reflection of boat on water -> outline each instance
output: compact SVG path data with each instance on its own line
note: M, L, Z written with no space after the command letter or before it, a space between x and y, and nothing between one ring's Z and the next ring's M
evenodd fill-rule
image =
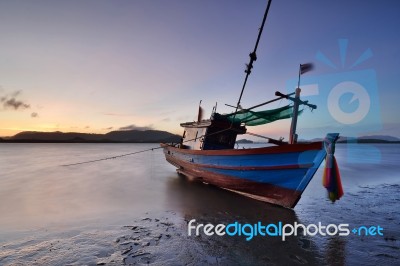
M299 222L295 211L291 209L287 209L242 197L239 195L222 190L214 186L200 186L195 182L187 182L184 176L168 178L165 196L165 205L172 209L180 211L182 215L190 219L195 218L209 221L210 222L232 222L232 219L237 219L248 223L256 222L262 219L263 222L274 223L280 222L291 224L295 222Z
M288 224L301 223L295 211L242 197L236 194L225 191L212 186L200 186L194 182L188 182L183 178L170 178L167 182L165 203L168 208L172 208L188 222L195 218L197 223L210 224L227 224L235 222L253 224L260 222L265 225L271 223L275 224L279 223ZM314 242L313 237L305 236L301 233L296 236L292 235L284 241L278 236L265 236L257 235L248 242L244 236L231 237L226 235L222 237L212 236L188 237L185 231L185 240L197 243L200 249L195 255L207 254L209 256L218 258L217 262L221 265L296 265L300 264L309 265L319 265L320 252L318 246ZM185 221L185 230L187 230Z
M328 134L324 141L309 143L297 143L296 129L300 106L307 106L316 110L316 106L300 99L300 87L294 93L286 94L276 92L278 98L243 110L240 103L246 83L257 57L256 52L261 35L271 2L269 0L254 50L250 55L250 61L245 71L246 76L238 102L233 113L227 114L218 114L215 106L209 120L203 120L201 106L199 110L198 120L194 122L183 123L184 131L181 143L177 144L161 144L167 161L177 167L178 173L255 199L291 208L295 206L323 160L328 153L330 158L328 168L336 169L330 162L336 163L333 157L335 143L338 138L338 133ZM288 118L292 118L288 142L265 137L271 143L276 146L241 150L234 148L237 135L244 134L253 134L247 131L247 126L256 126ZM253 111L259 107L281 99L286 99L294 104L271 110ZM310 64L300 64L298 88L300 85L300 76L312 68ZM335 191L336 195L341 195Z

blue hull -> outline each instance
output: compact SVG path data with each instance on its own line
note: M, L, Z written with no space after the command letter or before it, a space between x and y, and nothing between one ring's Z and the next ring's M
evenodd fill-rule
M296 144L270 147L239 150L240 149L224 150L195 150L181 149L163 144L165 156L167 160L178 168L178 172L195 179L246 195L253 198L290 208L294 207L325 157L326 153L323 142L316 142L308 144Z

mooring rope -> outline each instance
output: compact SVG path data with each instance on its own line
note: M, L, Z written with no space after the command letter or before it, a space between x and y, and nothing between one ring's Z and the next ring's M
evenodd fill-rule
M97 159L93 160L85 161L74 163L59 165L62 166L66 166L64 167L71 166L85 164L90 163L107 160L119 158L132 155L141 153L155 150L165 148L160 146L161 147L156 147L138 151L124 154L113 156ZM184 143L195 140L200 139L207 136L211 136L212 135L221 133L225 131L230 130L230 128L226 128L226 129L221 130L213 133L201 135L196 138L187 140L181 142L179 143ZM177 144L171 143L172 144L167 144L167 145L175 147L178 143Z
M107 160L119 158L132 155L141 153L155 150L165 148L161 146L160 147L156 147L138 151L119 155L113 156L97 159L85 161L74 163L59 165L62 166L66 166L64 167L71 166L85 164L90 163ZM222 133L229 130L235 130L230 128L226 128L212 133L206 134L199 136L196 138L183 141L179 143L174 144L174 143L168 144L166 144L175 148L177 144L181 144L206 137L217 134Z
M85 161L74 163L59 165L62 166L66 166L64 167L71 166L85 164L90 163L107 160L119 158L127 156L141 153L163 148L164 147L153 147L155 148L151 148L139 151L123 154L118 155L114 156L97 159L93 160Z

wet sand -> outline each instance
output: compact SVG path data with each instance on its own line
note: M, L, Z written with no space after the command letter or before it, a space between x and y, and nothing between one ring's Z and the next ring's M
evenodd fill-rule
M361 258L364 265L395 265L399 261L398 254L400 250L399 239L399 216L399 212L385 213L378 207L382 204L399 204L398 199L390 198L374 207L369 206L372 213L382 215L379 219L393 221L393 227L388 227L384 237L374 238L349 236L341 237L318 238L306 236L290 236L284 242L278 237L255 237L250 241L246 241L244 237L194 236L188 236L187 225L189 220L195 218L200 223L229 223L235 221L246 223L261 221L265 223L276 223L280 220L284 223L304 222L299 219L294 211L255 201L207 185L190 182L182 178L169 181L176 193L172 200L184 201L191 207L168 211L148 212L122 226L110 226L94 229L93 223L86 228L78 227L73 230L67 227L65 231L61 228L50 230L45 229L39 230L21 240L2 244L0 252L0 262L4 265L86 265L257 265L355 265ZM361 189L360 193L349 195L354 199L352 208L345 211L356 213L361 222L369 218L365 211L367 203L361 204L355 200L377 189L370 187ZM400 191L400 186L385 186L387 195ZM225 204L212 204L221 196L228 199ZM340 219L350 214L344 213L335 218ZM207 198L202 198L203 191L208 191ZM327 216L315 214L322 219ZM366 253L369 261L363 260Z

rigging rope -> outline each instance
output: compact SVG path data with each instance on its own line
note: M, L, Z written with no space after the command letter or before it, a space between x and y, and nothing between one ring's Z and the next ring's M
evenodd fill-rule
M250 59L250 60L249 64L246 64L247 68L245 71L246 74L244 82L241 91L236 107L235 113L238 111L241 101L246 84L249 76L253 67L253 64L257 59L256 53L258 46L263 30L265 23L269 10L271 3L272 0L269 0L264 14L263 20L259 29L259 31L255 46L253 52L249 53Z

